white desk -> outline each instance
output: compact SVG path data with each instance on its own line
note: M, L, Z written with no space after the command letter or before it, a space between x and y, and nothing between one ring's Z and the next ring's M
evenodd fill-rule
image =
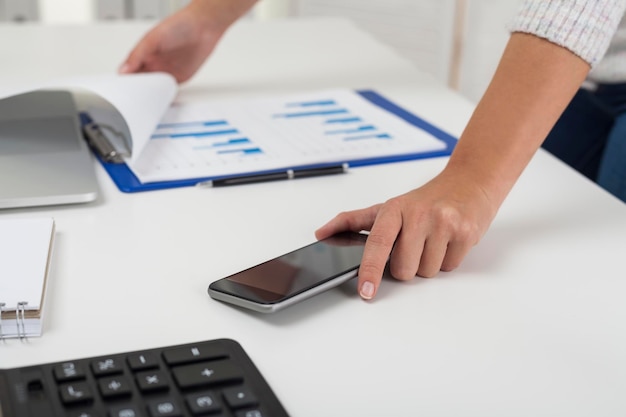
M101 197L93 204L3 211L0 216L27 217L51 214L57 220L58 233L44 336L22 343L14 340L0 345L0 367L11 367L225 337L240 341L291 414L298 417L343 416L626 416L626 275L623 262L626 251L626 206L541 151L506 201L487 235L457 271L407 283L385 280L376 300L370 304L359 299L352 283L274 315L256 315L210 300L205 290L211 281L314 240L313 230L340 211L367 206L413 188L435 175L445 165L445 158L354 169L348 175L217 189L188 188L133 194L121 194L99 166ZM201 73L180 92L183 100L211 96L239 96L330 87L372 88L458 137L473 107L346 22L338 20L307 20L269 23L240 23L232 29ZM138 23L92 27L0 27L1 81L114 71L146 27Z

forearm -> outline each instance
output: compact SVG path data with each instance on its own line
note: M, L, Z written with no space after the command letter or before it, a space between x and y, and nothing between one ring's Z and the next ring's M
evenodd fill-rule
M590 68L586 62L566 49L532 35L515 33L511 37L489 87L477 106L451 157L443 174L470 181L481 188L496 211L524 169L584 80Z

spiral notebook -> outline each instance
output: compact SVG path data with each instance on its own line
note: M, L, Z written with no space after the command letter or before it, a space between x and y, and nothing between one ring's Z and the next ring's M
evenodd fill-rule
M15 219L0 219L0 339L11 338L23 338L41 335L44 309L44 303L54 236L55 224L53 218L17 218Z

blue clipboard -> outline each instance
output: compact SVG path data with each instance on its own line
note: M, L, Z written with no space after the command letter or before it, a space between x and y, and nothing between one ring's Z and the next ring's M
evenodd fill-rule
M351 168L355 167L435 157L449 156L456 145L457 139L449 134L393 103L374 91L370 90L361 90L356 92L374 104L403 119L407 122L429 133L444 143L446 148L435 151L395 155L391 156L368 158L345 161ZM140 182L127 165L123 163L106 162L98 152L94 152L96 156L120 191L128 193L192 186L202 182L218 179L221 177L207 177L168 181L145 183ZM262 171L254 174L269 174L295 168L304 169L322 167L327 164L319 164L308 166L285 167L275 170ZM84 124L90 121L88 115L81 114L81 119Z

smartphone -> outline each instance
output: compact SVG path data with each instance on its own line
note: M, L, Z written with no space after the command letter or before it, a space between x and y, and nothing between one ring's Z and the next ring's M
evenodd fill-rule
M218 280L209 285L208 292L212 298L256 311L267 313L277 311L339 285L356 276L360 264L367 235L362 233L350 232L342 232L229 276Z

